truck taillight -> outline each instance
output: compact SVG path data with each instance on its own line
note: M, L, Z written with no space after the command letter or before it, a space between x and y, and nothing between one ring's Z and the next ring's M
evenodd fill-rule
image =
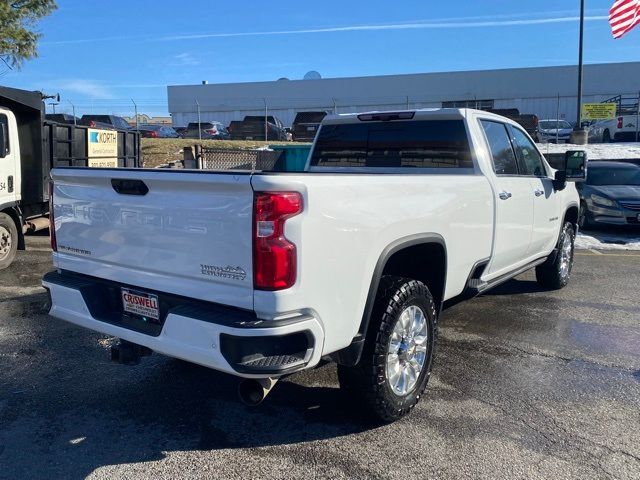
M296 192L256 192L254 196L253 254L254 276L254 289L273 291L289 288L295 284L297 267L296 258L296 246L284 236L284 228L286 220L302 212L303 206L301 194Z
M622 117L618 117L617 122L617 127L618 129L622 129L623 128L623 124L624 118Z
M54 212L54 184L51 180L49 183L49 228L51 247L54 252L57 252L57 242L55 229Z

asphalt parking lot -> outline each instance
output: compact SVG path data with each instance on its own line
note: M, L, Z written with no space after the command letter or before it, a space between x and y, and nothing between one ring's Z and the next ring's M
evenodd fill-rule
M487 295L456 306L443 314L433 379L427 394L412 415L393 425L373 427L363 422L339 391L333 365L284 379L259 409L249 409L236 402L234 378L154 354L136 368L112 364L107 353L111 339L50 319L44 310L46 297L39 285L42 274L51 268L46 237L30 238L31 251L21 253L12 267L0 273L0 478L243 478L553 478L640 478L640 252L578 252L571 285L558 293L540 290L529 272Z

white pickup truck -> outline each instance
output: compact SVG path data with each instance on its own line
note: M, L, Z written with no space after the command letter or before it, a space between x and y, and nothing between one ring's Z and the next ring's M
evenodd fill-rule
M111 354L123 363L136 362L140 356L155 351L242 377L239 392L245 403L259 403L280 377L330 360L338 363L339 381L366 410L382 421L393 421L410 411L424 392L430 374L436 339L437 319L444 306L474 296L536 266L537 281L549 288L565 287L571 274L579 201L573 181L583 180L587 169L585 152L568 152L565 171L553 171L528 135L516 123L499 116L475 110L445 109L327 116L323 121L303 173L226 172L119 169L56 168L52 170L53 256L55 270L44 277L43 286L50 292L52 316L123 340Z
M638 131L636 127L638 120L638 114L628 115L619 116L613 119L594 121L589 127L589 136L591 141L606 143L617 142L635 142Z

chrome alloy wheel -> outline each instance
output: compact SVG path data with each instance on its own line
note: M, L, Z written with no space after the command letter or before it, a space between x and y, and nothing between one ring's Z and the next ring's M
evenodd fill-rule
M569 272L571 266L572 252L572 239L570 234L565 233L562 244L560 252L560 273L563 278L567 276Z
M11 232L7 229L4 226L0 225L0 260L6 257L11 252L12 242Z
M394 394L398 396L405 396L415 388L427 358L428 338L428 326L426 317L423 311L417 306L409 306L401 314L390 337L387 353L386 370L386 378Z

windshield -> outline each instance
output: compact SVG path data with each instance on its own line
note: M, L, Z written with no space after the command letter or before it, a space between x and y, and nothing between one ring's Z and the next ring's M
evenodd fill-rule
M640 168L632 165L618 168L594 167L588 168L587 180L587 184L596 186L615 185L627 185L640 186Z
M539 123L539 127L544 130L549 130L558 128L561 129L571 129L572 127L570 123L566 121L562 120L558 121L542 121Z

